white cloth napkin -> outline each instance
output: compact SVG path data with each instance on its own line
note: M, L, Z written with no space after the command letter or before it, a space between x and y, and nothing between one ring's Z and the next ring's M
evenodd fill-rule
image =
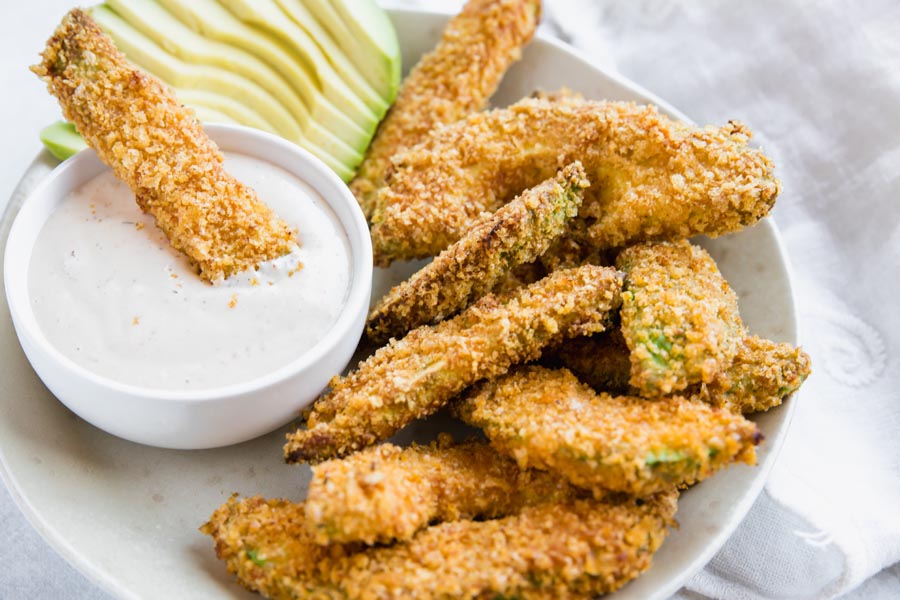
M801 326L801 341L812 357L814 373L805 385L788 440L761 498L739 530L706 568L690 581L685 598L831 598L846 592L900 559L900 373L896 350L900 342L900 47L900 4L892 1L788 3L771 0L744 2L545 0L546 25L605 66L611 66L665 98L699 122L720 123L733 118L745 121L756 133L756 140L774 157L785 190L772 215L782 230L792 264ZM900 597L900 579L895 568L880 580L882 597Z

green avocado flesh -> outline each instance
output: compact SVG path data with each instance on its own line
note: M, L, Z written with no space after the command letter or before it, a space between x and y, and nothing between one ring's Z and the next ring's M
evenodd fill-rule
M72 156L88 146L83 139L78 133L74 125L63 121L58 121L42 129L40 133L40 140L52 155L60 160L64 160Z
M91 9L91 15L132 63L168 84L182 103L192 108L202 121L237 123L268 131L293 142L317 156L347 182L353 176L378 125L396 95L400 82L400 54L395 31L385 13L371 0L110 0Z

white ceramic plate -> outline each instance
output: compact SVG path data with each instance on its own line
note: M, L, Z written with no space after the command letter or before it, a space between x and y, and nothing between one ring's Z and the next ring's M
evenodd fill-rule
M0 473L25 515L55 549L99 586L121 598L253 598L232 581L214 555L210 539L196 531L214 509L233 492L303 499L310 469L283 464L281 448L285 429L244 444L216 450L180 451L154 449L119 440L79 420L47 391L28 365L13 331L5 301L0 307ZM673 532L655 558L652 569L611 597L617 600L666 598L708 561L742 520L760 491L785 436L796 399L755 419L766 437L756 467L735 466L683 494L678 508L679 530ZM740 297L742 316L752 332L776 340L796 343L795 314L786 260L774 224L765 220L754 228L712 241L703 241ZM671 115L681 117L680 113L630 82L598 70L559 43L539 37L525 50L523 58L508 74L494 100L497 106L513 102L537 88L554 89L565 84L589 97L654 102ZM396 10L390 12L399 34L406 66L434 45L448 16L431 12ZM11 221L23 200L54 163L41 154L25 174L0 221L0 248L4 247ZM377 273L373 299L408 274L413 264ZM400 438L428 439L447 423L437 418L409 427Z

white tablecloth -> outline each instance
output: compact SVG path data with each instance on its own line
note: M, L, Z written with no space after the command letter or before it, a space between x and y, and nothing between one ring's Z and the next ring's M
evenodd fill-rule
M802 341L813 357L815 373L806 384L791 433L765 491L733 538L679 596L691 600L709 597L734 599L843 597L888 599L900 594L900 434L900 372L896 350L900 342L900 64L900 4L886 0L863 3L758 1L696 2L665 0L545 0L546 27L577 46L596 61L641 83L700 122L720 123L736 117L751 125L758 140L775 159L787 193L774 211L792 259L799 303ZM72 0L42 0L38 2L6 2L0 26L0 77L3 154L0 163L0 208L6 202L19 176L40 148L36 132L59 114L54 101L26 68ZM0 493L0 599L108 598L58 557L26 523L4 488ZM426 4L458 7L460 2L433 0L397 0L393 4Z

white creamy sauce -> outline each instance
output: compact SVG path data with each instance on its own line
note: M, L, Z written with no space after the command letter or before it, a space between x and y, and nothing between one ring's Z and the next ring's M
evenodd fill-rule
M68 196L42 227L29 266L29 290L35 315L49 341L65 355L91 371L125 383L164 389L207 389L246 381L273 371L299 357L325 335L338 318L349 290L350 256L346 235L335 215L315 190L283 169L251 157L228 152L225 169L256 190L261 199L298 232L300 247L288 256L263 264L259 270L240 273L214 286L200 279L183 255L172 248L151 218L140 211L128 186L106 171Z

